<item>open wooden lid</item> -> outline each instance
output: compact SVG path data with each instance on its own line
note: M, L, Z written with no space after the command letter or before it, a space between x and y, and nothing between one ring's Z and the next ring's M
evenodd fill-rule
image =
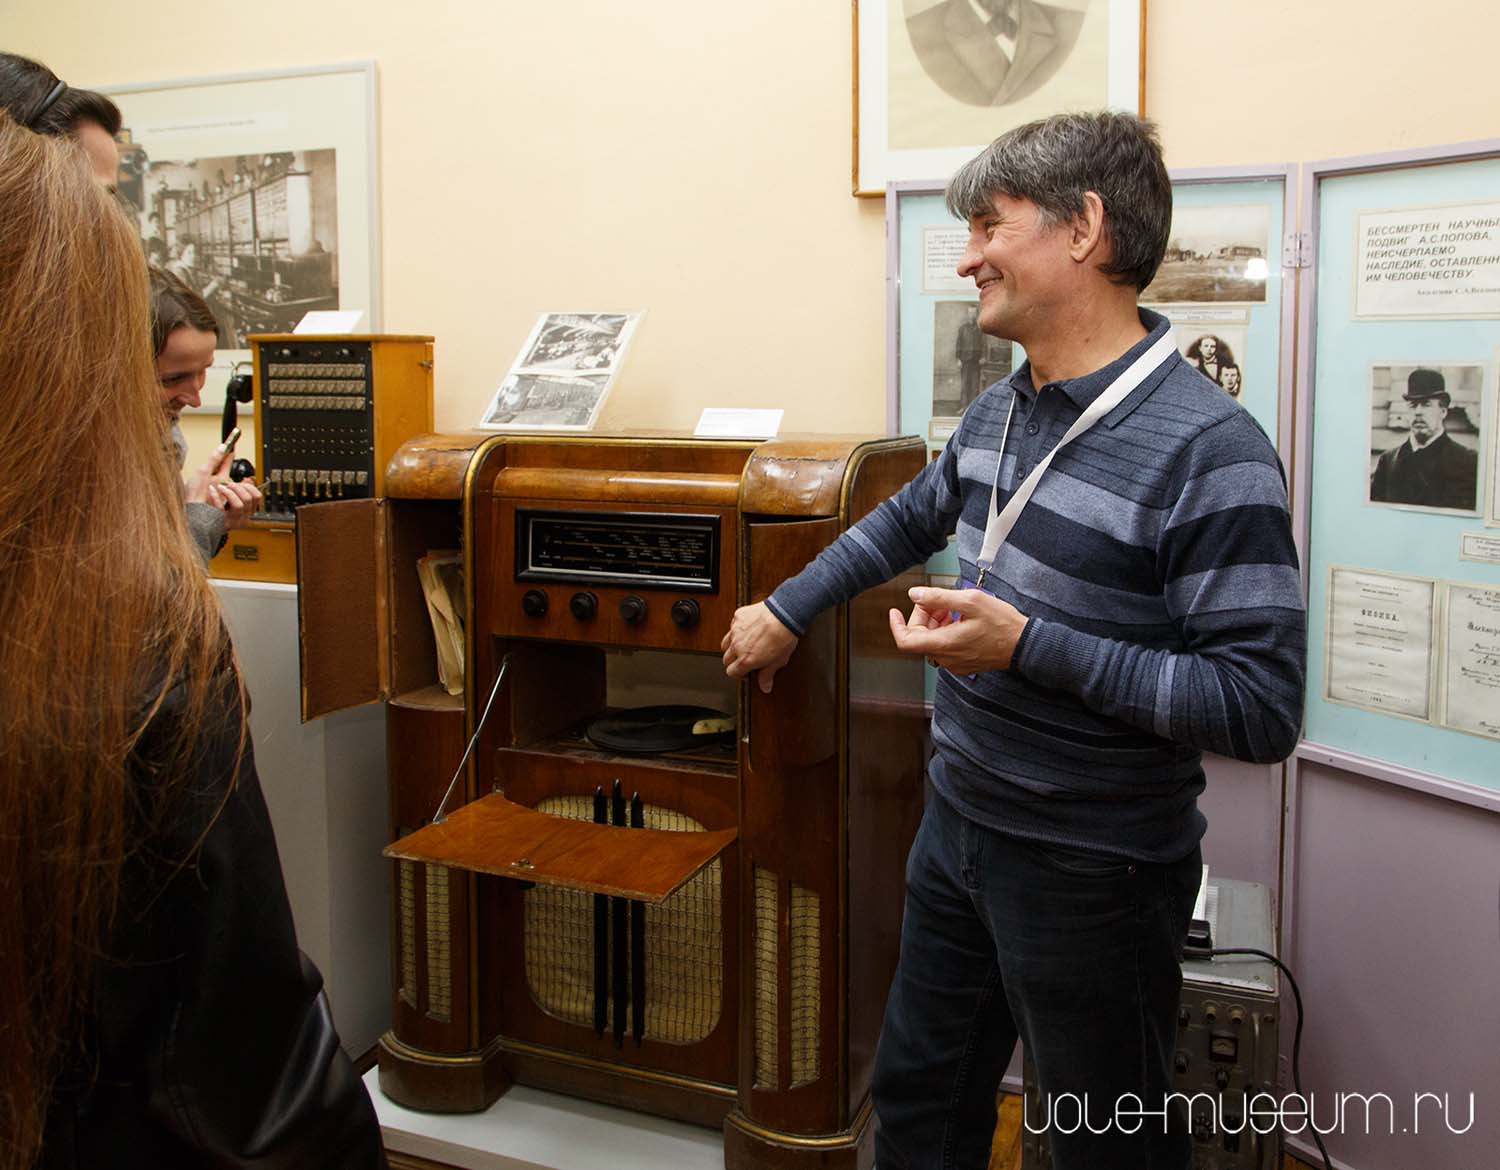
M698 832L678 832L609 826L536 812L493 792L452 812L444 822L430 824L389 845L384 856L659 904L736 840L737 828Z

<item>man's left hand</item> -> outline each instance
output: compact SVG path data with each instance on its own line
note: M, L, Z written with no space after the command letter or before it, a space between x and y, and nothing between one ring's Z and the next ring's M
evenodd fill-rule
M899 651L925 656L935 665L956 674L974 674L986 670L1008 670L1027 617L1010 604L979 589L952 590L917 586L908 591L914 606L910 619L903 618L899 610L891 609L889 616L893 638Z

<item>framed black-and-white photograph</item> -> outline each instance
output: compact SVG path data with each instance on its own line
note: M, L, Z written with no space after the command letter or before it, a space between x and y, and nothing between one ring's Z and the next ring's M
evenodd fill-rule
M179 159L152 159L143 147L133 144L122 148L121 200L139 226L143 246L149 261L176 274L208 302L219 324L219 348L246 350L250 333L290 333L306 313L340 308L337 155L334 149Z
M853 182L855 195L882 195L888 181L944 178L1005 130L1062 110L1110 107L1139 113L1142 107L1144 0L854 0L856 93Z
M1370 504L1475 516L1482 509L1481 438L1484 432L1484 368L1481 363L1393 363L1372 365L1370 383L1369 477L1366 496Z
M1012 365L1012 344L984 333L978 328L978 300L963 301L938 301L933 306L933 355L931 416L934 421L958 419L983 390L1008 375Z
M179 274L207 300L220 324L220 347L203 394L203 411L223 408L223 385L234 363L249 358L245 340L250 333L289 332L308 310L361 310L367 331L380 330L374 62L365 61L280 71L179 79L103 88L123 114L119 191L123 205L136 222L148 259Z
M1233 398L1240 398L1244 387L1246 354L1248 337L1248 327L1186 321L1178 321L1173 326L1179 351L1190 365Z
M629 342L642 316L638 313L549 313L540 315L516 360L484 412L479 425L487 430L592 430L607 394L621 368Z
M1175 209L1166 251L1153 282L1141 293L1141 302L1148 304L1196 303L1264 303L1270 266L1269 209L1265 204L1252 205L1183 207Z

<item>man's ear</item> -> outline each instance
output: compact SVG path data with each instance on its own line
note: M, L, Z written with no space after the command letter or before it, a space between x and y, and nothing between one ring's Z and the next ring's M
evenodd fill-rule
M1104 205L1101 197L1095 191L1086 191L1083 198L1084 202L1083 209L1073 217L1070 225L1069 250L1071 258L1079 263L1094 258L1104 263L1104 253L1107 249Z

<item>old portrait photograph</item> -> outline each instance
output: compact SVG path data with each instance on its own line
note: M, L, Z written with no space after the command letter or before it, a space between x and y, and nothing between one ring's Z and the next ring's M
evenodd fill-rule
M1245 327L1227 326L1216 323L1181 321L1173 325L1179 351L1190 365L1233 398L1240 399L1244 383L1244 359L1248 342L1248 331Z
M1003 129L1057 109L1100 107L1108 102L1109 3L1105 0L889 0L888 143L894 149L917 149L987 142ZM996 108L1007 111L997 121Z
M1269 208L1264 205L1181 207L1174 211L1167 249L1153 282L1140 294L1142 303L1264 303L1270 266Z
M220 325L219 348L244 349L248 334L290 332L307 311L339 309L339 238L336 151L329 149L181 159L152 157L138 144L123 145L117 187L120 203L136 224L148 260L180 277L209 303Z
M611 369L617 365L637 318L630 314L576 313L553 313L544 315L533 332L516 368L532 371L578 372L597 372Z
M1372 504L1476 515L1481 509L1480 447L1483 432L1484 372L1482 364L1377 364L1371 368L1368 501Z
M1008 375L1012 367L1012 343L986 334L978 328L978 301L939 301L934 304L933 336L932 419L957 419L983 390Z

